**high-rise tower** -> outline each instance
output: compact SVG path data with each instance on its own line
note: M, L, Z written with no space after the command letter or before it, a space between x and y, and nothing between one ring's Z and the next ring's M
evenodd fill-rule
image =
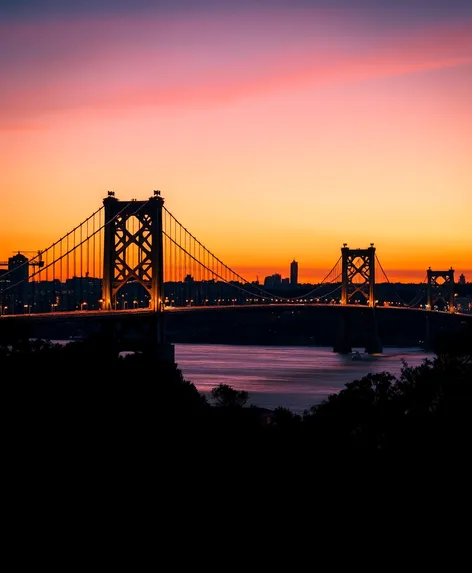
M290 265L290 284L295 287L298 283L298 264L299 263L294 260L293 260Z

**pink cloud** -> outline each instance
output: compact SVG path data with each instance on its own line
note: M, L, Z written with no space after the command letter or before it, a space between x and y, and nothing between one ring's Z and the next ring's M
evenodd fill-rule
M1 44L26 42L30 50L13 65L14 61L7 63L4 73L7 87L0 96L0 129L23 126L17 119L22 115L25 126L32 125L31 118L42 112L82 108L115 111L142 106L200 106L222 104L245 96L260 95L295 88L402 75L466 65L472 62L472 22L432 26L418 34L375 36L348 41L342 33L335 41L328 35L311 38L303 25L301 34L276 33L283 20L280 16L269 22L273 28L262 26L266 20L252 19L244 41L237 35L244 18L232 22L228 29L215 19L196 26L185 20L177 22L154 21L131 25L124 20L113 21L107 26L102 22L50 23L38 30L30 24L14 31L0 29ZM48 38L48 34L55 39L53 44L45 43L36 55L31 51L31 41ZM324 13L319 16L323 25L332 21Z

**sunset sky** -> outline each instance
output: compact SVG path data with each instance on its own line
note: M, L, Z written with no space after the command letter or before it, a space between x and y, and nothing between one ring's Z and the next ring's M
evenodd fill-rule
M277 272L288 277L291 259L299 261L301 282L320 280L339 258L341 244L363 248L375 243L378 257L391 280L422 280L427 268L454 269L472 281L472 2L452 0L350 2L346 0L199 1L85 0L79 2L3 0L0 9L0 191L1 195L0 260L6 260L14 250L42 250L97 209L110 189L121 199L145 199L160 188L168 210L225 263L250 280Z

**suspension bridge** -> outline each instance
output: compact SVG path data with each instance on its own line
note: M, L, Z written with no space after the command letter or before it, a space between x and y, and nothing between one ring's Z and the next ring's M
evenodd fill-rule
M190 232L166 207L158 190L147 200L120 200L110 190L100 208L56 241L30 258L19 253L8 260L8 269L0 272L0 316L5 331L14 330L14 324L49 325L62 323L73 324L95 323L111 337L126 339L125 332L133 331L134 340L150 342L156 348L168 348L164 315L194 312L204 321L209 312L233 312L237 309L272 310L276 307L282 311L310 306L338 308L338 333L333 347L340 352L350 352L352 328L349 309L360 309L367 318L369 338L365 349L377 353L382 347L377 331L375 310L388 309L459 314L454 302L454 270L427 270L424 279L407 301L389 279L377 256L374 244L364 249L351 249L344 243L340 256L321 282L311 288L288 293L264 287L257 282L247 280L225 263ZM383 284L383 295L379 296L379 284Z

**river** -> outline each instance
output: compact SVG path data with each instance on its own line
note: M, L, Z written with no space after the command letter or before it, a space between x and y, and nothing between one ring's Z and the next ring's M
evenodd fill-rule
M417 348L385 348L383 354L376 356L363 355L363 360L353 361L349 355L338 355L329 348L312 347L246 346L191 344L175 344L175 360L185 379L193 383L199 391L208 396L212 388L221 383L227 384L238 390L246 390L249 394L249 404L272 409L282 406L300 414L311 406L321 401L329 395L342 389L346 383L358 379L367 374L387 371L395 375L399 374L403 365L402 358L410 366L420 365L426 357L431 359L433 355Z

